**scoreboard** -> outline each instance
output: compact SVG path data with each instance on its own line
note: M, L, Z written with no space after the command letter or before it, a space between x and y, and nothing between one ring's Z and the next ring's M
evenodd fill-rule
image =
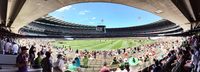
M102 32L106 33L106 26L104 25L98 25L96 28L96 30Z

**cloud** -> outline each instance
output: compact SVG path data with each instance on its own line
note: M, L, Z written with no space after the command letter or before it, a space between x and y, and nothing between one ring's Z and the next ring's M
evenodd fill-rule
M90 12L89 10L83 10L85 11L81 11L80 10L79 15L84 15Z
M66 6L61 8L55 11L61 12L66 11L71 9L73 7L70 5L68 6Z
M95 17L90 18L93 20L94 20L97 18Z

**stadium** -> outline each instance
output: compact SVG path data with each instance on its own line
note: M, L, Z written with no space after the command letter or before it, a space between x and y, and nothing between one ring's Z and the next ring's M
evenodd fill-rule
M61 0L0 0L0 72L200 72L199 53L199 25L200 17L199 13L200 9L198 0L189 1L185 0L132 0Z
M183 30L182 28L175 24L167 20L162 20L149 24L142 26L135 27L119 28L107 28L99 26L89 26L78 24L68 23L58 19L54 18L51 16L45 16L47 17L40 18L35 21L32 22L26 26L22 27L19 31L19 34L20 32L23 36L23 32L25 35L27 31L28 33L28 35L40 35L53 36L60 35L72 37L78 38L79 37L91 38L92 37L96 38L101 37L133 37L131 36L137 37L150 36L148 35L154 36L163 35L171 35L180 34ZM101 30L97 30L98 28L102 28ZM53 25L56 24L56 26ZM68 29L67 27L68 25Z

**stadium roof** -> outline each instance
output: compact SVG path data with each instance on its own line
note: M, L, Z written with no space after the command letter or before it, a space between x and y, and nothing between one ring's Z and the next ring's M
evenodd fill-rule
M62 7L73 4L83 2L106 2L117 3L126 5L138 8L150 12L170 21L174 22L175 24L179 25L186 31L190 29L190 23L194 23L200 20L199 11L200 13L199 0L0 0L0 20L1 26L11 27L11 30L17 33L20 28L33 21L41 17L46 15L51 12L56 10Z

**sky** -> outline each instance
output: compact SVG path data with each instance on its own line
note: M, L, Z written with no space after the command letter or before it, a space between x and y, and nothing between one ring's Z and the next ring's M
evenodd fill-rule
M162 18L151 13L143 10L128 6L120 4L109 3L95 2L92 2L88 3L80 3L67 6L66 6L55 11L51 13L49 13L49 15L59 19L63 20L67 22L75 23L79 24L96 26L99 25L105 25L107 29L108 28L118 28L123 27L138 26L148 24L162 19Z

